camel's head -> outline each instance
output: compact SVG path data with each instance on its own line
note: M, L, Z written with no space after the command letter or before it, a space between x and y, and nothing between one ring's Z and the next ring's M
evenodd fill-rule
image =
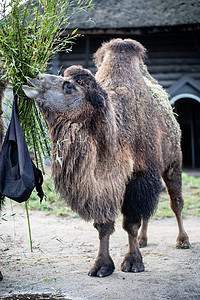
M23 90L27 97L35 100L38 105L44 112L48 111L58 113L63 113L67 115L79 115L83 111L90 109L94 109L106 106L105 105L105 99L106 95L105 91L101 88L90 71L85 69L80 66L73 66L65 70L64 77L46 74L42 74L39 78L29 80L29 86L24 84Z

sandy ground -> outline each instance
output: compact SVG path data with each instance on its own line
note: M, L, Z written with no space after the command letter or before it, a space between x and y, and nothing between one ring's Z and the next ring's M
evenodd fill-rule
M108 300L159 299L200 299L200 218L188 217L184 220L185 227L189 235L192 246L190 250L179 250L175 248L175 244L177 232L177 227L175 219L152 220L149 229L149 245L141 250L146 270L142 273L124 273L120 271L120 265L127 250L127 236L121 227L120 217L116 224L116 230L111 239L111 255L115 263L116 270L111 276L103 278L92 278L86 275L95 260L98 249L98 240L97 231L93 228L92 223L86 223L79 218L75 219L71 216L63 218L54 216L40 211L31 211L30 215L34 252L30 253L27 225L26 214L21 205L16 205L12 208L9 204L3 214L7 221L2 221L0 225L0 269L5 277L0 283L0 299L10 296L6 299L49 299L57 299L55 295L63 295L58 299L85 299ZM24 294L22 298L14 296ZM50 295L44 298L43 294ZM15 212L15 217L11 216Z

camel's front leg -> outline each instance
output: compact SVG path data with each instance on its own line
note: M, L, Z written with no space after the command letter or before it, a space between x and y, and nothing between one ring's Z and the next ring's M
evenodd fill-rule
M129 250L124 259L121 266L121 270L125 272L140 272L144 271L144 265L142 260L142 256L139 249L138 237L138 230L140 226L140 220L137 220L133 217L128 217L124 215L123 222L123 228L127 231L128 235L129 245Z
M94 227L98 230L99 234L100 245L99 246L99 252L95 262L93 266L90 270L88 274L88 275L93 276L104 277L109 275L112 274L115 268L113 261L110 256L109 253L109 239L110 235L114 230L114 223L115 222L111 221L109 222L104 224L100 224L94 223Z

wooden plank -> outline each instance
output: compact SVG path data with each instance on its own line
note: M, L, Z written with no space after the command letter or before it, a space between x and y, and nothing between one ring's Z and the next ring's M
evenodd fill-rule
M186 59L191 57L192 58L199 59L199 54L197 52L191 51L185 51L175 52L177 51L171 52L172 53L166 51L160 52L154 52L149 50L149 53L148 51L147 56L150 58L148 59L159 58L181 58Z
M168 58L170 57L166 57L164 58L151 58L146 61L147 64L150 65L167 65L171 64L182 65L196 65L200 64L200 58L187 57L184 59L178 57L174 57Z
M158 66L152 65L148 65L148 68L151 73L172 73L176 72L187 73L196 72L200 72L200 64L196 65L192 65L194 66L188 65L156 65Z

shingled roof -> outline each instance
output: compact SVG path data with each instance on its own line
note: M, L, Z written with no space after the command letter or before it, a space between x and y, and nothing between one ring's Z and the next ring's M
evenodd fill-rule
M79 27L81 29L100 29L135 28L167 26L190 24L196 24L200 23L200 0L93 0L94 8L84 15L83 13L74 15L72 19L69 28ZM87 21L90 17L91 21Z

